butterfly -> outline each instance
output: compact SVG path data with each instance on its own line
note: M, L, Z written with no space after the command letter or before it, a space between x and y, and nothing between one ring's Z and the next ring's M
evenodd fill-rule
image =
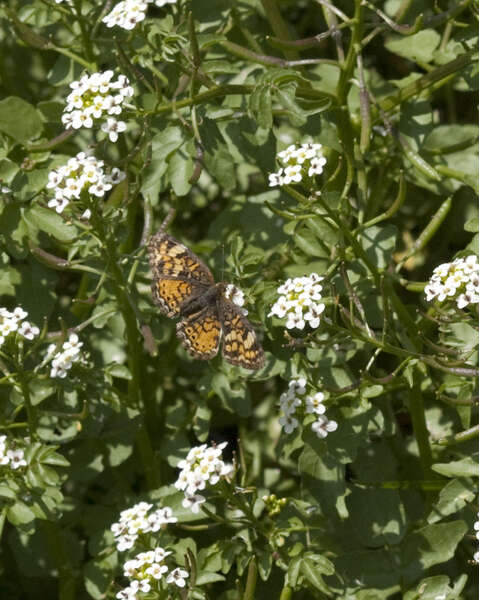
M212 273L204 263L189 249L171 236L161 230L150 239L148 246L150 267L153 273L152 292L154 302L167 317L181 317L176 327L177 336L185 348L193 357L203 360L211 359L218 353L221 337L223 337L222 354L225 359L232 364L253 370L259 369L264 365L265 359L264 352L249 321L245 317L241 309L228 298L228 284L224 282L215 283Z

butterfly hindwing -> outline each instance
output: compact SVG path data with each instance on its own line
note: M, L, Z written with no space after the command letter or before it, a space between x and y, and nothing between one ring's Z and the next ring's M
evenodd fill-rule
M228 300L224 300L222 304L221 317L221 321L223 333L223 346L222 353L224 358L231 364L254 370L259 369L264 365L265 360L264 351L259 343L255 332L251 324L242 313L241 309Z
M204 360L212 358L217 355L221 334L221 324L219 320L215 306L210 304L197 313L182 319L176 324L177 336L183 345L193 357Z

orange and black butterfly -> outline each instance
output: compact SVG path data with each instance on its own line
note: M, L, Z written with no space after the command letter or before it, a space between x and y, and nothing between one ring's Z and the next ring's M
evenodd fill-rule
M222 355L231 364L254 370L259 369L264 365L265 359L264 353L251 324L245 317L240 307L227 298L226 291L228 284L223 282L215 283L212 273L204 263L185 246L169 235L160 231L150 239L148 247L150 264L153 274L152 292L154 301L167 317L181 317L176 327L177 336L186 349L193 357L204 360L211 359L218 353L221 337L223 336Z

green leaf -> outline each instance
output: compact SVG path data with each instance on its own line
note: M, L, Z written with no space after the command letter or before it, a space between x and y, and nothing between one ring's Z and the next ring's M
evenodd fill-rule
M206 571L202 571L198 576L196 582L197 585L204 585L215 582L220 581L225 581L225 577L218 573L210 572Z
M468 232L472 232L475 233L479 232L479 217L475 217L473 218L468 220L464 225L464 230Z
M75 227L66 223L62 217L53 210L34 203L30 208L25 211L23 216L29 227L35 230L43 231L52 236L58 240L68 242L74 240L77 235L77 231Z
M6 483L2 483L1 485L0 483L0 498L5 498L11 500L15 499L16 498L16 494Z
M193 419L193 429L197 438L200 442L204 442L208 439L211 418L212 416L212 412L210 408L206 405L200 405L196 409Z
M29 523L35 519L35 515L33 511L24 503L18 500L14 504L8 507L6 513L7 518L12 525L19 526Z
M177 196L184 196L190 191L191 187L189 180L194 170L193 160L184 148L179 148L173 153L168 162L168 175L174 191Z
M452 461L448 463L436 463L432 465L432 469L443 476L450 477L475 477L479 476L479 463L476 459L476 455L472 455L457 461Z
M236 186L236 175L234 161L232 156L225 146L223 146L214 151L214 154L205 154L205 163L207 168L211 175L215 177L222 188L226 190L233 190Z
M260 576L263 581L267 581L270 575L272 567L272 562L273 558L271 549L267 548L257 553L257 563L258 571Z
M361 243L369 258L378 269L384 269L392 262L392 254L396 246L397 228L391 224L386 226L372 226L364 231L361 239Z
M309 552L308 552L303 555L304 559L309 561L310 563L314 563L316 570L325 575L329 576L333 575L335 571L333 563L323 555Z
M0 131L8 135L18 142L23 143L39 137L43 128L42 120L39 114L33 106L21 98L12 96L0 101Z
M320 574L317 569L316 562L308 558L302 558L300 569L302 573L312 586L324 593L328 596L332 595L328 587L324 582Z
M298 556L293 558L289 561L287 575L287 581L288 585L294 588L296 587L300 573L302 561L302 557Z
M295 95L297 84L293 82L276 89L276 96L278 100L287 111L292 124L293 125L298 127L302 126L306 122L307 118L303 110L298 105L296 102Z
M441 38L438 32L432 29L423 29L417 33L409 36L395 36L386 41L385 46L389 51L416 62L422 62L427 63L432 61L435 51L439 45Z
M402 560L404 565L405 575L409 581L413 580L427 569L433 566L447 561L453 557L458 544L467 532L468 528L464 521L453 521L451 522L428 525L417 531L409 535L405 538L402 550Z

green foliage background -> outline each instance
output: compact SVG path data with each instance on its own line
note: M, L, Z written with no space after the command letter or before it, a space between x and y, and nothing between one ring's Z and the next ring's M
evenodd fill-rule
M477 442L478 317L476 310L452 311L426 305L422 290L434 267L456 256L479 253L478 1L470 0L407 1L197 0L149 9L147 19L130 32L102 25L107 3L74 0L70 6L47 0L7 0L0 8L0 180L12 191L2 193L0 209L0 291L3 307L23 306L32 322L44 327L40 340L26 357L16 347L2 347L0 428L11 442L26 446L27 468L14 472L0 466L1 537L0 597L15 599L36 597L112 599L122 586L121 563L109 528L122 510L141 500L172 506L180 522L159 537L194 574L184 598L298 598L390 599L478 598L479 582L473 563L479 448ZM247 293L251 320L259 327L267 357L267 366L256 374L230 366L219 357L206 363L189 359L175 337L175 325L153 306L144 244L172 207L177 213L168 231L205 259L218 278L234 282ZM115 145L90 130L64 131L60 120L70 83L81 75L111 68L128 76L136 91L126 116L128 130ZM98 204L99 219L92 227L46 207L48 171L89 146L99 158L126 171L129 177ZM182 495L173 486L177 464L194 444L227 440L241 467L227 502L219 491L209 498L210 517L181 508ZM267 316L284 279L313 272L325 277L326 310L320 329L285 336L284 322ZM278 400L291 378L303 374L316 390L327 392L328 416L339 422L338 430L320 441L306 425L287 437L278 426ZM319 198L306 188L268 188L268 173L276 171L275 154L293 142L323 143L328 160ZM77 365L65 380L48 378L48 369L36 370L51 339L61 340L67 328L76 328L89 354L88 365ZM269 493L289 500L279 514L269 515L261 498Z

